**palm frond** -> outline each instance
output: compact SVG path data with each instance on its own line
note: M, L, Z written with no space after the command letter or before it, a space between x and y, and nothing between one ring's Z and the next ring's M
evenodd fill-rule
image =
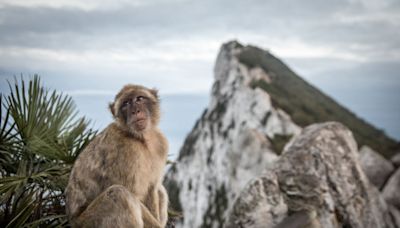
M55 227L66 223L64 209L65 201L63 193L67 183L70 170L73 163L79 154L95 135L96 131L87 128L89 123L85 118L77 118L77 111L71 97L46 89L42 85L39 77L35 75L27 84L22 77L19 82L16 78L14 84L9 83L11 93L7 96L0 95L0 176L0 227L27 227L43 225Z

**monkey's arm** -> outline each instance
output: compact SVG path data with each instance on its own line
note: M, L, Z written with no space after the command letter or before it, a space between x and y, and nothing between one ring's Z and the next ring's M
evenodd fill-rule
M153 215L145 205L141 203L141 209L143 221L145 225L145 227L152 227L163 228L164 226L160 224L160 223Z
M168 204L169 200L168 198L168 194L165 188L161 183L158 190L159 198L159 207L160 213L159 211L160 218L159 220L162 225L165 226L168 220Z
M168 196L166 191L163 185L159 184L158 186L152 187L146 200L144 204L144 205L148 211L158 222L163 228L166 224L168 219Z
M149 192L144 204L157 221L160 221L160 199L159 186L152 186L149 188Z

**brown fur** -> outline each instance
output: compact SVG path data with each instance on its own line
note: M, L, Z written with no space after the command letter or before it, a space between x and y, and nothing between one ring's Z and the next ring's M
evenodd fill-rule
M157 127L159 119L159 103L157 95L157 91L148 89L144 87L135 85L127 85L117 95L114 103L110 104L110 109L115 119L110 125L91 142L79 156L74 165L66 191L66 203L68 216L73 227L164 227L167 221L167 208L168 196L162 184L162 178L167 156L167 141ZM132 116L130 124L125 122L130 118L124 118L128 114L120 108L125 97L135 97L144 95L146 99L145 105L128 106L133 108L124 110L134 110L139 107L141 115L150 117L138 124L136 121L134 111L127 113Z

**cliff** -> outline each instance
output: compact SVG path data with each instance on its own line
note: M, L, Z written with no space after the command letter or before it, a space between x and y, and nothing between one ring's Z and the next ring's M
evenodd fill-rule
M388 206L376 187L372 185L362 170L363 165L358 157L358 148L351 131L360 145L367 145L389 157L393 154L392 149L396 144L393 140L360 119L299 77L280 61L269 53L255 47L244 46L234 41L223 45L217 58L214 71L215 81L212 89L210 103L199 119L186 139L176 162L167 173L165 184L169 192L173 207L183 212L183 219L177 223L177 227L273 227L296 211L302 211L314 221L327 227L340 227L346 225L350 227L361 227L369 222L377 227L396 227L392 215L398 212L394 207ZM347 126L350 130L338 123L328 123L302 128L314 122L338 121ZM379 181L381 189L394 171L385 172L385 181ZM348 216L359 216L353 222ZM387 198L394 197L392 192Z

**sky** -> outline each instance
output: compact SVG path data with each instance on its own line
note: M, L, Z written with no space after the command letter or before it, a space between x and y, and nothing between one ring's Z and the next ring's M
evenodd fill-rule
M400 139L400 39L400 0L304 0L300 1L278 0L244 0L240 1L226 0L217 1L209 0L200 1L190 0L40 0L0 0L0 87L2 94L7 92L7 80L12 80L13 76L39 74L46 86L72 95L80 112L93 120L95 128L103 128L111 119L106 107L116 93L124 84L135 83L159 89L163 99L162 107L165 117L162 126L170 139L173 152L178 150L184 138L208 103L208 98L213 80L213 69L215 60L222 43L233 40L267 49L290 66L294 71L364 119L372 123L396 139Z

